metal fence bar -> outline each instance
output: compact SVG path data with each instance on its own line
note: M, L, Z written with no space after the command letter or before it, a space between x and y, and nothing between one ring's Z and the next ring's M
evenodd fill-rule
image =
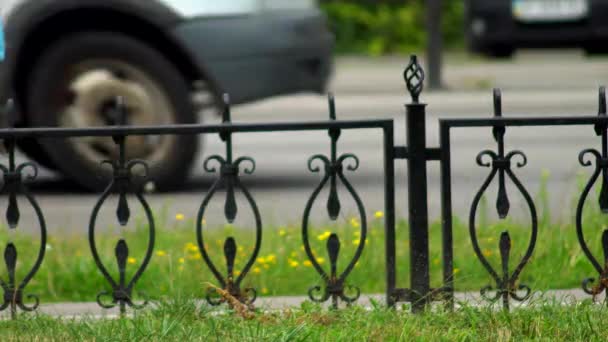
M0 129L0 139L13 138L17 139L24 138L64 138L95 137L102 136L109 137L117 135L188 135L230 133L253 133L303 131L319 131L331 129L341 129L345 130L378 128L382 129L393 124L393 120L383 119L371 120L318 121L285 123L238 123L209 125L197 124L192 124L157 126L127 126L105 127L77 128L16 128Z
M439 119L440 126L444 125L449 128L498 127L503 127L516 126L520 127L535 126L576 126L587 125L608 124L608 117L604 116L581 116L577 117L503 117L481 118L459 119Z
M413 296L412 301L412 308L415 313L424 309L430 300L429 247L428 233L427 164L426 123L426 105L419 103L419 96L422 92L424 80L424 73L414 55L404 75L408 89L412 97L412 103L406 106L406 118L408 173L408 191L410 246L410 267L411 287Z
M385 215L385 241L386 299L387 306L393 307L397 300L395 295L396 285L396 245L395 216L395 167L394 144L394 134L392 126L387 126L383 133L384 163Z
M454 309L454 276L453 253L452 198L451 160L450 131L447 126L440 126L440 138L441 160L440 166L441 188L442 236L443 285L445 292L446 305L448 309Z

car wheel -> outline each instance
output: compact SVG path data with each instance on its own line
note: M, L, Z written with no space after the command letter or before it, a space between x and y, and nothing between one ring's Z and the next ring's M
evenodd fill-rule
M194 123L198 120L191 101L191 89L174 65L159 52L142 42L123 34L108 32L85 32L67 36L52 44L39 58L28 80L27 107L28 125L36 127L51 127L56 126L81 128L117 124L112 106L117 95L124 98L127 109L127 124L132 125L161 125ZM127 138L126 146L127 158L147 160L149 167L149 179L159 191L172 189L186 179L198 148L198 138L192 135L177 136L132 136ZM99 168L101 160L117 158L117 149L112 138L89 137L64 139L41 139L36 141L60 171L85 188L96 190L106 187L112 170Z

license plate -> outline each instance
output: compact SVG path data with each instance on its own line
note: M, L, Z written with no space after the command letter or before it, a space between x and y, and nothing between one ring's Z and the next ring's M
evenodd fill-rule
M514 17L521 21L528 22L568 21L579 20L585 18L589 13L589 7L588 0L513 0L512 4L513 13Z

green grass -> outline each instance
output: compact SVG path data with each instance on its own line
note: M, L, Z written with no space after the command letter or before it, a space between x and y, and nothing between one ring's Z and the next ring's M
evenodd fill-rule
M196 245L194 222L191 217L161 210L156 215L158 230L155 254L148 268L136 286L136 291L143 291L152 299L180 296L204 298L207 282L217 284L202 259ZM546 186L542 186L535 199L539 210L539 234L535 254L521 275L521 281L536 290L578 288L584 278L598 276L580 249L573 223L556 224L550 220ZM46 256L41 268L24 292L38 294L43 302L72 301L93 301L100 291L110 289L93 262L86 238L82 234L79 238L72 236L50 236ZM321 283L320 278L308 263L302 245L300 226L264 227L264 237L259 259L244 281L243 286L256 288L260 296L283 295L306 295L310 287ZM348 279L348 283L359 287L363 293L381 293L385 291L384 230L384 218L370 211L369 232L366 247L361 259ZM487 219L490 205L483 201L479 217L479 240L484 253L499 270L498 239L502 231L509 230L513 243L511 269L521 257L529 241L530 229L527 224L508 220L492 222ZM454 233L455 287L457 291L476 291L493 282L473 253L466 223L454 218ZM348 218L340 226L312 226L311 234L312 248L327 269L328 259L325 243L329 232L337 232L342 243L338 265L339 270L343 269L354 253L359 231L357 220ZM236 269L240 270L245 264L253 248L253 230L227 226L211 228L206 239L211 257L221 271L226 270L222 244L227 236L235 236L238 246ZM591 247L601 259L600 237L602 228L608 226L608 218L600 212L596 199L588 201L584 217L585 229ZM400 221L397 225L397 275L399 287L409 287L409 252L408 229L406 222ZM148 240L141 217L135 217L136 227L126 234L132 263L128 263L127 274L132 276L141 261ZM441 226L437 221L430 226L431 278L433 288L442 286ZM31 236L16 236L15 240L19 252L17 279L22 278L30 267L36 252ZM116 278L117 270L114 248L119 236L111 232L98 237L100 252L108 269ZM0 229L0 247L7 243L6 229Z
M212 315L206 307L198 308L192 301L176 300L162 304L156 309L143 311L132 318L122 319L60 319L44 316L20 315L15 321L0 321L0 340L5 341L38 341L53 340L76 341L282 341L525 341L530 340L553 341L604 341L608 324L608 311L604 306L585 303L573 307L548 304L515 310L510 313L484 308L463 307L453 312L429 312L419 315L412 315L404 311L393 311L378 307L368 310L356 307L338 311L326 311L312 305L303 305L302 309L267 313L257 313L254 318L246 320L231 314Z

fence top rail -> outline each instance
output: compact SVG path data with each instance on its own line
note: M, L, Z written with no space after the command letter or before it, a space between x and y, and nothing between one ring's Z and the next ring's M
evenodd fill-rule
M274 123L226 123L209 125L201 124L189 124L154 126L121 126L78 128L56 128L52 127L30 128L8 128L0 129L0 139L13 138L66 138L100 136L135 135L170 135L228 133L253 133L287 131L309 131L335 129L371 129L375 128L388 129L393 127L393 119L379 119L375 120L355 120L296 122Z
M597 116L563 117L508 117L474 118L439 119L439 121L441 128L472 127L491 127L524 126L553 126L592 125L601 124L608 125L608 116Z

